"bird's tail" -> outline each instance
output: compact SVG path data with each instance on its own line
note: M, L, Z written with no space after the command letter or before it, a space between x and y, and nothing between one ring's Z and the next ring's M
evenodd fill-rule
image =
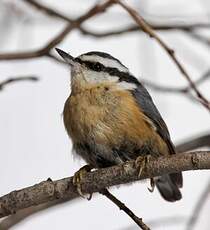
M155 178L155 183L160 193L165 200L172 202L179 200L182 198L182 195L179 188L181 188L183 184L182 173L172 173L174 174L169 174L158 177Z

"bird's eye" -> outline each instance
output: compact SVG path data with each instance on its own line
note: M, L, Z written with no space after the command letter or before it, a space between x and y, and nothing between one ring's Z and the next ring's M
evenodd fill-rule
M93 67L94 67L94 70L97 71L101 71L102 69L102 67L100 63L96 62Z

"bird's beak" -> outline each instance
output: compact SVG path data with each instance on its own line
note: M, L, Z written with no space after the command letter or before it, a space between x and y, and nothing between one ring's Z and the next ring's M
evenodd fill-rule
M66 62L67 63L71 65L72 67L75 63L74 57L60 49L56 48L55 48L58 53Z

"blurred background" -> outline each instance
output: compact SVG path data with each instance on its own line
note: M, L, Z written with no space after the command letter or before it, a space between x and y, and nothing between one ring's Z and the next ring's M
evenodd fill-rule
M70 92L70 82L69 69L62 63L57 60L58 57L53 47L49 53L54 57L42 56L34 58L6 60L5 54L34 51L43 47L52 39L64 29L69 22L39 9L32 4L35 1L20 0L0 0L0 83L12 78L29 78L28 80L9 83L0 88L0 163L0 196L15 190L35 184L49 177L54 180L70 176L84 164L83 160L73 159L71 152L72 147L63 125L62 114L64 103ZM178 90L188 87L188 83L171 59L156 41L138 29L132 18L119 6L113 6L104 13L88 19L83 25L86 30L94 33L85 33L77 29L72 30L56 47L60 48L70 53L74 56L93 50L107 52L121 60L130 70L137 77L144 82L168 126L173 142L178 144L199 136L210 134L210 114L195 98L194 94L190 91L185 92ZM154 31L174 50L177 57L186 69L193 81L198 82L198 88L206 98L210 98L210 1L206 0L158 0L154 1L144 0L135 0L127 2L135 9L153 26L158 28ZM152 194L148 190L149 182L136 183L111 189L114 194L147 223L154 229L209 229L210 222L209 215L210 202L207 191L204 204L200 210L198 219L192 228L187 226L199 199L209 186L210 175L208 171L184 172L184 188L182 189L183 199L175 203L168 203L164 201L156 190ZM104 197L95 193L92 200L79 199L62 204L32 215L12 227L16 230L29 229L92 229L131 230L138 229L130 219ZM71 19L75 19L86 12L99 1L74 0L76 1L37 0L36 2L48 7ZM132 32L127 31L120 34L105 34L109 32L124 30L128 28L134 28ZM32 77L38 77L38 81L29 80ZM207 143L202 149L208 149Z

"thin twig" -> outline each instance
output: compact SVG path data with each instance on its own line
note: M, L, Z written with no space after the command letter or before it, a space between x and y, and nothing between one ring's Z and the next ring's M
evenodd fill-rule
M120 210L122 210L129 216L130 216L139 227L144 230L150 230L150 228L143 222L142 218L140 218L133 213L127 206L118 199L106 189L103 189L99 192L108 198L110 200L116 205L118 206Z
M38 213L36 212L41 212L55 206L55 205L57 206L63 204L64 202L68 202L68 200L66 199L58 199L60 200L56 200L52 201L42 204L36 206L32 206L28 208L20 210L16 213L7 217L0 222L0 230L7 230L11 228L15 225L18 224L24 220L32 215Z
M210 195L210 179L209 181L203 192L200 197L195 206L192 212L192 214L188 221L186 225L186 230L190 230L194 229L195 226L200 216L202 209Z
M155 229L161 227L162 230L163 228L163 226L167 226L167 230L169 226L173 226L182 225L185 223L186 223L187 217L181 216L170 216L168 217L162 217L147 221L147 223L150 227L151 229ZM131 225L127 226L119 229L122 230L133 230L135 229L135 225Z
M182 142L182 143L176 145L176 151L180 153L194 150L199 148L206 147L210 147L210 134L207 134L198 136L192 138L192 137L187 139L187 140Z
M177 87L163 86L144 79L140 79L141 83L143 84L149 88L153 89L153 90L165 93L180 93L187 94L191 89L191 87L190 86L182 87ZM210 69L208 69L200 78L195 81L194 82L194 83L196 86L197 87L205 81L210 77Z
M32 81L34 82L39 80L38 77L32 76L27 76L25 77L14 77L8 78L8 79L1 82L0 83L0 91L3 90L4 87L12 83L20 82L25 81Z
M180 71L189 83L191 88L193 89L197 96L199 100L204 107L208 109L209 112L210 110L210 103L198 89L185 69L175 55L175 52L157 35L149 24L140 16L136 10L130 7L130 6L119 0L112 0L117 3L129 13L132 17L145 33L146 33L151 37L155 39L166 52L171 58L174 62Z
M123 34L125 33L137 31L139 32L143 31L138 27L140 26L133 25L117 30L112 30L105 32L98 32L89 30L84 28L85 27L79 26L78 28L84 35L88 35L99 38L110 36ZM155 30L163 31L174 30L179 30L190 31L199 28L210 28L210 24L208 23L202 23L182 24L158 25L154 23L150 23L150 26ZM52 16L70 23L74 21L73 19L54 9L48 6L34 0L23 0L28 4L29 4L34 7L38 10L51 17L53 17Z
M81 32L85 35L93 36L94 37L99 38L103 38L112 36L121 35L126 33L135 32L142 32L142 28L141 28L138 26L134 25L130 25L123 28L112 30L110 30L103 32L94 31L90 29L84 28L80 29ZM201 28L210 28L210 24L201 23L187 24L171 24L167 25L163 24L163 25L150 22L149 25L154 29L152 30L168 32L173 30L182 31L183 31L190 34L192 29Z
M57 45L74 29L79 27L83 22L96 15L103 12L114 3L110 0L107 0L107 1L101 4L97 4L94 6L87 12L86 13L75 20L67 24L65 28L57 35L48 42L43 48L35 50L23 52L11 53L4 53L0 54L0 60L11 60L28 59L42 57L48 57L53 58L51 53L49 52Z
M69 17L68 17L54 9L49 7L49 6L43 4L43 3L33 0L22 0L26 3L32 6L38 10L41 11L49 16L58 17L56 18L62 19L68 22L72 23L74 20Z
M190 30L187 34L187 35L196 40L207 46L209 49L210 45L210 39L205 37L206 36L201 36L203 35L199 34L193 30Z

